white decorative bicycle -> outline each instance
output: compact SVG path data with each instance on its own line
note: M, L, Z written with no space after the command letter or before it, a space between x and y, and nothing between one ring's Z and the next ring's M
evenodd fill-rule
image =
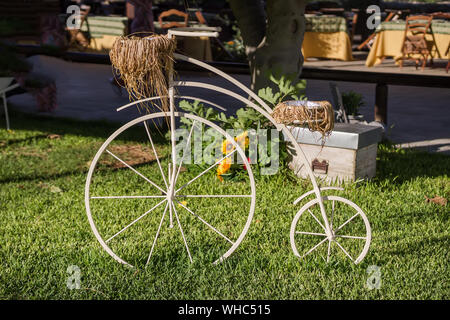
M244 97L230 90L206 83L187 81L175 81L171 69L168 76L169 80L168 91L170 110L141 116L125 124L112 134L99 149L90 165L85 188L85 205L90 225L101 246L118 262L131 266L148 265L153 258L170 264L176 262L181 250L185 250L190 261L198 259L219 263L231 255L240 245L248 231L254 214L256 201L256 186L251 166L243 149L229 134L216 124L196 115L177 111L175 105L178 99L196 100L221 110L226 110L221 105L202 98L176 94L175 87L193 87L205 89L232 97L253 108L265 116L284 136L303 160L314 188L297 199L295 205L310 196L316 196L298 211L292 222L290 230L290 241L293 253L301 259L317 250L328 261L333 253L346 256L358 264L367 254L371 240L371 228L366 215L355 203L338 196L322 196L323 191L343 189L335 187L319 187L308 161L293 135L286 125L277 123L271 115L272 109L252 91L229 75L201 61L176 53L173 58L196 65L225 79L245 92L250 98ZM214 132L234 145L231 151L210 165L189 174L182 165L187 149L182 155L181 162L177 156L181 148L177 144L176 130L181 118L187 119L193 124L184 138L186 148L196 147L193 130L196 125ZM225 159L235 155L246 166L245 177L238 183L222 183L210 173ZM167 36L217 37L218 33L207 28L193 30L179 29L170 29ZM170 144L162 145L155 142L165 141L158 127L151 125L167 123L170 136ZM162 98L158 97L150 97L121 106L118 111ZM144 136L141 145L130 144L139 134ZM167 249L155 254L156 244ZM175 246L176 241L183 246Z

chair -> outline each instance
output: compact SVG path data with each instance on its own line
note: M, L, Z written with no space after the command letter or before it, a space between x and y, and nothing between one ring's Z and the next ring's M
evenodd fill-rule
M160 28L167 29L174 27L187 27L188 23L188 14L175 9L171 9L161 13L158 17L159 25L160 23ZM175 22L177 21L165 22L163 20L163 18L168 17L173 15L178 16L184 19L184 22Z
M359 13L359 9L351 9L352 14L351 17L351 31L350 38L352 45L354 41L354 38L356 30L356 26L358 21Z
M411 16L407 17L403 43L402 46L402 57L400 61L400 68L402 68L404 60L414 60L417 68L420 60L423 60L422 65L422 70L424 70L428 58L431 54L428 43L426 39L426 36L430 29L431 23L433 18L432 16L419 15L415 16ZM421 56L421 58L417 58L417 54Z
M450 18L450 13L446 12L437 12L430 14L432 15L434 19L444 19L449 20Z
M91 7L87 5L82 5L80 8L80 24L79 28L74 29L70 28L70 29L66 27L65 30L68 31L70 39L69 42L69 47L73 45L80 46L83 48L85 48L89 45L89 41L86 37L81 30L82 27L85 22L88 15L91 9Z
M7 106L6 93L20 86L19 85L17 82L16 84L14 84L2 89L0 89L0 96L2 97L6 121L6 129L10 131L10 127L9 118ZM11 80L9 81L12 81L12 77ZM10 84L5 84L8 85Z
M369 48L367 49L371 49L372 44L376 35L376 32L374 32L362 43L356 48L359 50L361 50L366 46ZM387 10L385 11L389 13L383 22L388 22L397 19L402 13L403 12L399 10L395 10L391 11Z
M207 22L205 18L204 18L202 13L200 12L202 11L196 11L195 14L196 18L200 24L207 25Z
M332 95L334 106L336 122L346 123L350 123L349 122L343 103L342 96L338 87L336 83L332 82L329 83L329 84Z

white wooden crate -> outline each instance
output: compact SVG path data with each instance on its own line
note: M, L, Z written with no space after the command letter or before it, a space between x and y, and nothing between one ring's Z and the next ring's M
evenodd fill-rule
M296 127L291 129L306 156L309 164L312 168L316 177L329 183L348 181L354 181L360 179L369 179L375 176L376 172L376 163L377 145L382 136L382 131L381 127L358 124L345 124L337 123L331 135L327 137L323 146L321 136L319 133L309 131L307 128ZM307 172L303 163L297 155L293 155L289 165L296 173L300 177L307 178Z

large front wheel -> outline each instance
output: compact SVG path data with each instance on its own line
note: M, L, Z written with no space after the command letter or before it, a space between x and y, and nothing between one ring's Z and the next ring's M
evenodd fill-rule
M124 125L111 135L101 146L90 165L85 188L85 203L88 219L95 236L106 252L119 262L131 266L141 266L149 264L153 259L170 263L184 256L192 262L197 259L218 263L232 254L242 241L249 228L255 210L255 185L251 167L244 152L232 137L214 123L194 115L174 112L175 121L170 121L170 113L161 112L143 116ZM221 181L217 175L217 167L236 156L232 163L240 163L246 169L236 182ZM218 158L210 153L225 140L233 145ZM169 124L169 128L164 130L165 124ZM205 134L209 140L205 142ZM174 149L177 156L173 157ZM172 135L172 129L177 133Z

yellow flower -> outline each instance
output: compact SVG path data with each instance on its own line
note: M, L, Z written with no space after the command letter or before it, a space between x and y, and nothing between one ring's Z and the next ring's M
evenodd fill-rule
M179 202L178 207L186 206L187 205L187 201L180 201L180 204Z
M234 145L228 140L224 140L222 144L222 152L223 154L227 154L234 150Z
M217 175L221 178L220 176L223 174L224 174L230 169L231 165L231 159L229 158L225 158L225 159L221 161L217 169Z
M248 147L249 143L248 131L244 131L242 134L238 135L235 139L236 141L240 146L243 150Z

